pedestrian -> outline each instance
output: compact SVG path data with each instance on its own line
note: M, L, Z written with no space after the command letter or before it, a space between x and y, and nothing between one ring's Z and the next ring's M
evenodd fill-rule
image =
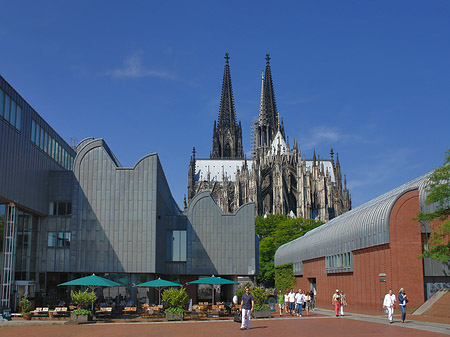
M343 290L341 290L340 293L341 297L340 310L340 315L343 316L344 316L344 307L347 306L346 296Z
M306 315L309 316L309 313L311 305L311 295L312 291L306 293L304 298L305 306Z
M383 303L383 306L387 309L388 317L390 324L394 323L393 322L393 317L395 308L396 298L392 291L392 289L389 289L388 293L385 295Z
M335 310L335 314L337 318L339 316L340 304L340 294L338 289L336 289L336 290L332 297L332 305L334 305Z
M295 296L296 306L296 312L298 317L302 317L302 311L304 299L304 295L301 289L299 289Z
M242 296L241 305L242 317L242 321L240 329L245 330L250 328L250 324L251 314L253 312L254 306L254 299L253 295L249 293L249 288L245 286L245 292Z
M407 304L409 301L404 288L400 288L398 298L398 303L402 312L401 319L401 323L405 323L406 321L406 310Z
M278 296L277 301L278 299L278 304L279 308L280 316L283 316L284 300L284 295L283 295L281 290L280 289Z
M286 289L285 295L284 296L285 312L287 315L289 312L289 289Z
M313 289L310 293L311 299L311 308L313 312L315 310L315 306L316 294L315 296L314 291Z
M292 316L295 312L295 294L294 289L291 289L291 290L288 296L289 298L289 307L290 315Z

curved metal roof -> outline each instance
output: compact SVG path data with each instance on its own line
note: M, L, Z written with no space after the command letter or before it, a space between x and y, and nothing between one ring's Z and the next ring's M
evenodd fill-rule
M275 265L279 265L307 260L315 258L337 254L378 245L389 243L389 224L388 224L390 212L394 204L399 197L410 190L419 189L419 199L421 210L424 206L425 194L424 186L430 173L427 173L358 207L339 216L329 221L323 225L307 233L303 236L287 243L283 245L276 251L275 258Z

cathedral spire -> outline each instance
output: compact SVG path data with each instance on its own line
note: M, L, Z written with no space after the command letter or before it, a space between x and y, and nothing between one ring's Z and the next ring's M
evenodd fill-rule
M236 117L233 94L231 80L229 61L230 58L228 52L225 55L225 63L219 112L217 124L214 124L213 135L213 149L211 158L243 158L242 134L241 125L236 123Z
M237 128L235 109L234 102L231 80L229 62L230 57L227 51L224 58L226 59L223 79L221 99L219 111L218 122L218 128L222 128L225 127L234 129Z
M272 132L272 137L274 137L277 131L278 122L279 123L274 91L271 71L270 62L270 55L266 53L266 64L263 84L263 88L262 99L263 101L260 113L260 121L264 121L266 123L271 126Z
M269 148L278 131L280 131L285 140L284 131L284 126L279 124L280 122L278 116L273 85L270 64L270 55L266 53L266 66L262 80L261 95L259 116L257 124L257 133L254 138L255 143L257 148Z

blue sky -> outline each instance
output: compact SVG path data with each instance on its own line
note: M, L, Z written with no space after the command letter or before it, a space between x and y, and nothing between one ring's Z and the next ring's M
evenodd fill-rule
M296 139L307 158L312 158L313 148L322 157L329 158L330 147L339 153L342 170L346 175L354 207L440 166L450 145L450 1L382 1L140 1L0 1L0 73L69 144L91 136L104 139L123 166L133 166L143 156L152 152L158 153L172 192L180 207L187 190L187 172L192 146L196 147L198 157L210 157L213 122L218 116L225 52L230 52L230 63L237 118L242 122L244 151L250 153L250 123L258 115L262 69L265 65L265 54L270 53L277 106L291 144Z

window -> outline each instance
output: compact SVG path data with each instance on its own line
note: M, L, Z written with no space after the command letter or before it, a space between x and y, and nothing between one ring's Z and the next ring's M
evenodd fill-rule
M5 95L5 103L4 116L5 120L9 122L10 118L10 97L7 95Z
M2 90L0 90L0 117L3 117L4 115L4 98L5 96Z
M12 126L18 130L20 130L21 117L22 109L13 99L2 90L0 88L0 117L2 117Z
M345 253L337 254L325 257L325 262L326 272L329 273L350 272L353 271L352 254L351 252L349 252Z
M63 201L65 202L50 202L49 207L49 215L54 215L62 216L71 215L71 202L67 202Z
M34 120L32 120L31 131L31 141L42 150L50 156L50 157L67 170L71 169L73 161L73 158L70 153L63 148L59 143ZM19 111L19 106L17 106L17 111ZM16 122L17 125L17 119Z
M48 247L70 247L71 236L71 232L48 232Z
M166 261L185 262L186 260L186 230L175 230L166 232Z

